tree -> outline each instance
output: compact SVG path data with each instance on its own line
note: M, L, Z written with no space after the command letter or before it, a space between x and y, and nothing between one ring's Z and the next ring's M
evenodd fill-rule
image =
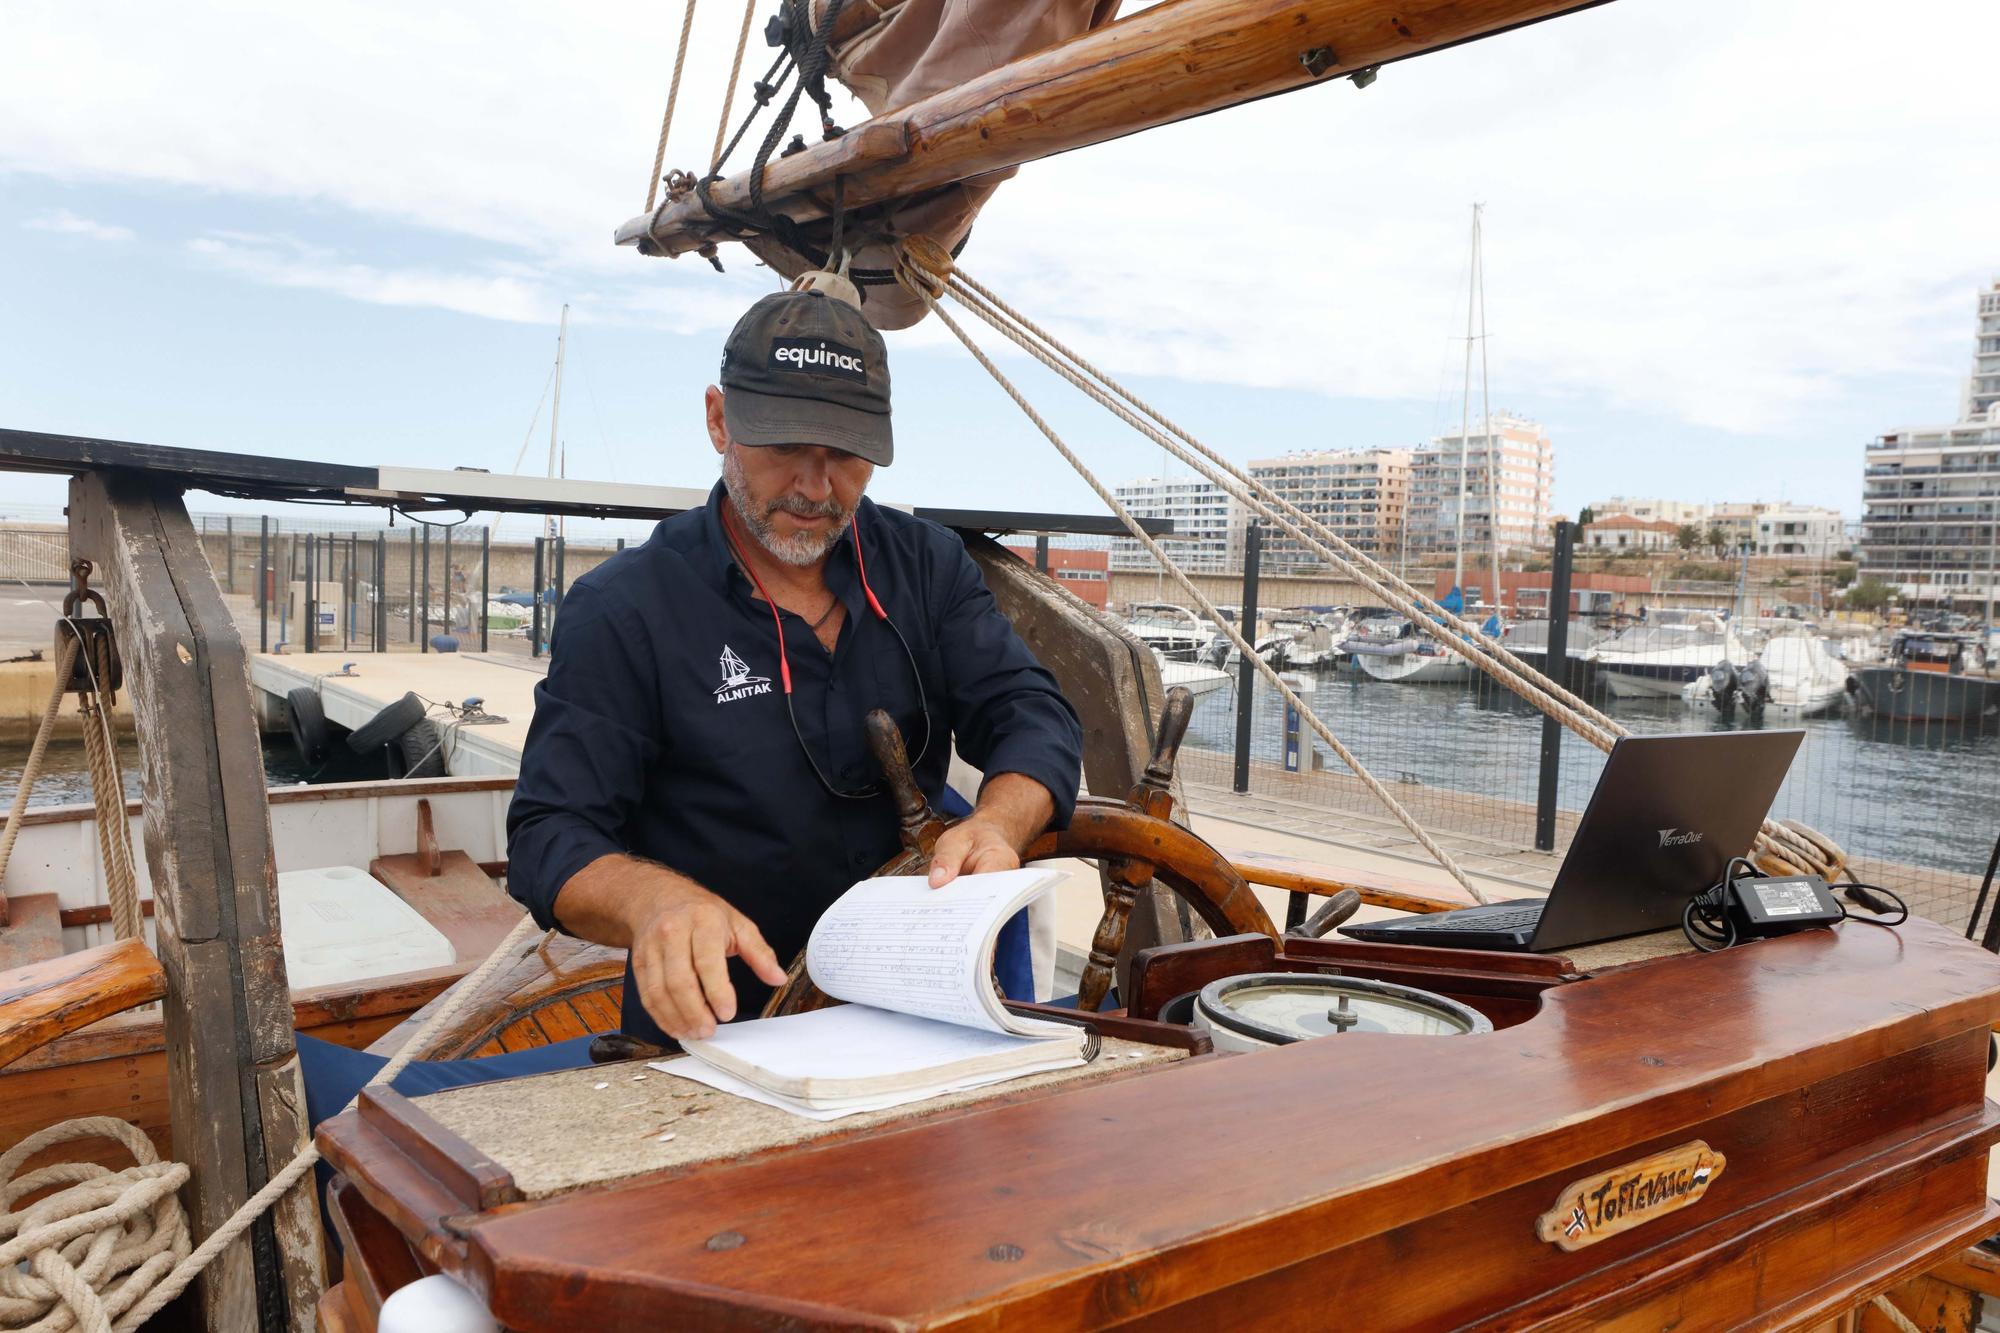
M1579 528L1587 527L1594 522L1594 513L1591 507L1585 505L1580 511L1577 518L1577 524Z
M1691 552L1699 546L1703 539L1703 534L1696 525L1684 523L1677 528L1675 538L1676 546L1681 550Z
M1703 539L1719 559L1726 555L1730 542L1729 534L1721 525L1715 524L1708 528Z
M1848 609L1872 612L1880 612L1888 607L1893 591L1889 584L1871 575L1861 579L1844 592L1844 604Z

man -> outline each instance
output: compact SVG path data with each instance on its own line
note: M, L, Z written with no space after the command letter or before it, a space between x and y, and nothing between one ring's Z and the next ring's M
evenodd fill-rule
M888 366L881 337L852 305L816 291L762 298L727 338L719 384L705 392L707 429L724 471L706 506L660 523L650 539L580 578L565 598L509 816L509 887L541 924L629 951L623 1029L645 1040L711 1036L717 1024L757 1013L831 900L898 851L897 818L867 749L862 722L872 708L887 708L902 730L920 785L937 802L953 746L986 775L975 809L937 843L930 882L939 887L959 873L1011 868L1043 829L1067 825L1079 783L1081 731L1073 711L1003 617L958 538L939 526L876 506L863 496L875 468L892 462Z

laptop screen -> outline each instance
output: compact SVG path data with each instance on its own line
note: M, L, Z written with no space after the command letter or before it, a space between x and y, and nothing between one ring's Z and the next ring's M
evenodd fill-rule
M1803 730L1726 732L1622 738L1616 742L1576 831L1543 910L1530 947L1544 952L1678 925L1689 898L1720 880L1730 858L1747 854L1803 739Z

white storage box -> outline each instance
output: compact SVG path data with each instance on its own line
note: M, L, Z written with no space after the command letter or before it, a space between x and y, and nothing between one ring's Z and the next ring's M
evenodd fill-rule
M279 872L278 883L284 953L289 985L295 990L362 981L407 972L447 966L457 961L450 940L383 884L358 867L337 866Z

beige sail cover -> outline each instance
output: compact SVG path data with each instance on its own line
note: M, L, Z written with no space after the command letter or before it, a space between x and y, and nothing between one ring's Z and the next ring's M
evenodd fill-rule
M862 102L873 117L965 82L1013 60L1103 25L1116 16L1118 0L847 0L842 15L859 8L872 17L869 25L834 49L833 74ZM920 233L953 250L965 239L980 209L999 183L1014 174L1010 167L898 202L886 213L848 221L850 241L867 237L852 256L854 269L892 269L894 239ZM915 325L926 311L921 300L893 285L866 286L863 312L878 329L891 330ZM769 236L745 242L752 252L790 280L815 266L810 260ZM822 18L828 0L813 0L814 23ZM813 226L818 240L829 237L828 223Z

